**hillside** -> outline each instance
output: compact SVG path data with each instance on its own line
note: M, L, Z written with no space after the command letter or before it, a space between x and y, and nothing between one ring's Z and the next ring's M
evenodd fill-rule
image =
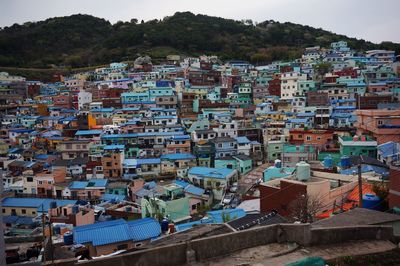
M189 12L175 14L162 20L155 20L139 23L134 19L129 22L119 22L113 25L106 20L87 15L75 15L64 17L51 18L40 22L28 22L21 25L15 24L0 31L0 66L7 67L30 67L47 68L52 66L85 67L107 63L111 61L130 60L136 58L138 54L147 54L155 58L160 58L172 53L177 53L189 55L197 55L205 53L218 55L225 59L239 59L248 60L254 63L263 63L278 59L288 59L298 57L303 47L316 45L327 46L333 41L346 40L352 48L363 50L379 48L393 49L400 54L400 44L388 43L376 44L332 33L324 30L291 23L281 23L273 21L266 21L254 26L250 21L244 22L202 15L195 15Z

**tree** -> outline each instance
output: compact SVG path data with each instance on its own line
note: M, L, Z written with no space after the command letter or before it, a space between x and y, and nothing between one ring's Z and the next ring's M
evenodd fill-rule
M289 207L289 211L293 220L296 221L303 223L312 223L315 219L316 214L318 214L321 210L323 206L320 198L306 194L300 194L295 200L290 203Z

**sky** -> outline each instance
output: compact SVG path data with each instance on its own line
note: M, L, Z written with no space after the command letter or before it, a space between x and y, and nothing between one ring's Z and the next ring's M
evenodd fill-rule
M112 23L119 21L130 21L133 17L142 20L161 19L166 16L170 16L179 11L190 11L196 14L203 14L239 20L248 19L258 22L272 19L281 22L292 22L324 29L351 37L360 38L377 43L384 41L400 42L400 0L394 0L254 0L126 0L0 0L0 27L9 26L15 23L23 23L29 21L38 21L57 16L65 16L79 13L88 14L108 20Z

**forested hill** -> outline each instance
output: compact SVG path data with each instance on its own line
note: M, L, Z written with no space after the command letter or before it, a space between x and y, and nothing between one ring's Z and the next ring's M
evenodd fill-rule
M202 15L195 15L189 12L182 12L163 19L144 22L138 22L135 18L128 22L120 22L113 24L103 19L81 14L64 17L51 18L40 22L28 22L21 25L15 24L0 31L0 66L47 68L53 66L80 67L91 66L122 60L133 60L139 55L147 54L155 58L162 58L169 54L199 55L204 53L218 55L225 59L240 59L254 62L263 63L278 59L288 59L298 57L303 47L318 45L328 47L331 42L341 40L347 41L350 47L361 50L382 48L396 50L398 55L400 51L400 44L390 43L375 44L336 34L323 30L291 23L281 23L273 21L266 21L255 25L250 21L239 21Z

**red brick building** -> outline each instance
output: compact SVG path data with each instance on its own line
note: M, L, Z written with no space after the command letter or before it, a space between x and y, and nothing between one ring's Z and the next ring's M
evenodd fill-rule
M268 87L269 94L272 95L279 96L280 98L281 92L281 82L280 78L275 78L271 80L267 83L269 84Z
M280 187L275 187L262 184L259 186L260 196L260 212L264 213L268 213L273 210L277 211L280 215L285 216L290 215L290 204L295 200L301 195L307 194L307 185L299 184L295 184L291 182L288 182L283 179L280 182Z
M390 170L389 181L389 197L388 195L389 201L389 208L398 207L400 207L400 168L396 167L392 167Z

